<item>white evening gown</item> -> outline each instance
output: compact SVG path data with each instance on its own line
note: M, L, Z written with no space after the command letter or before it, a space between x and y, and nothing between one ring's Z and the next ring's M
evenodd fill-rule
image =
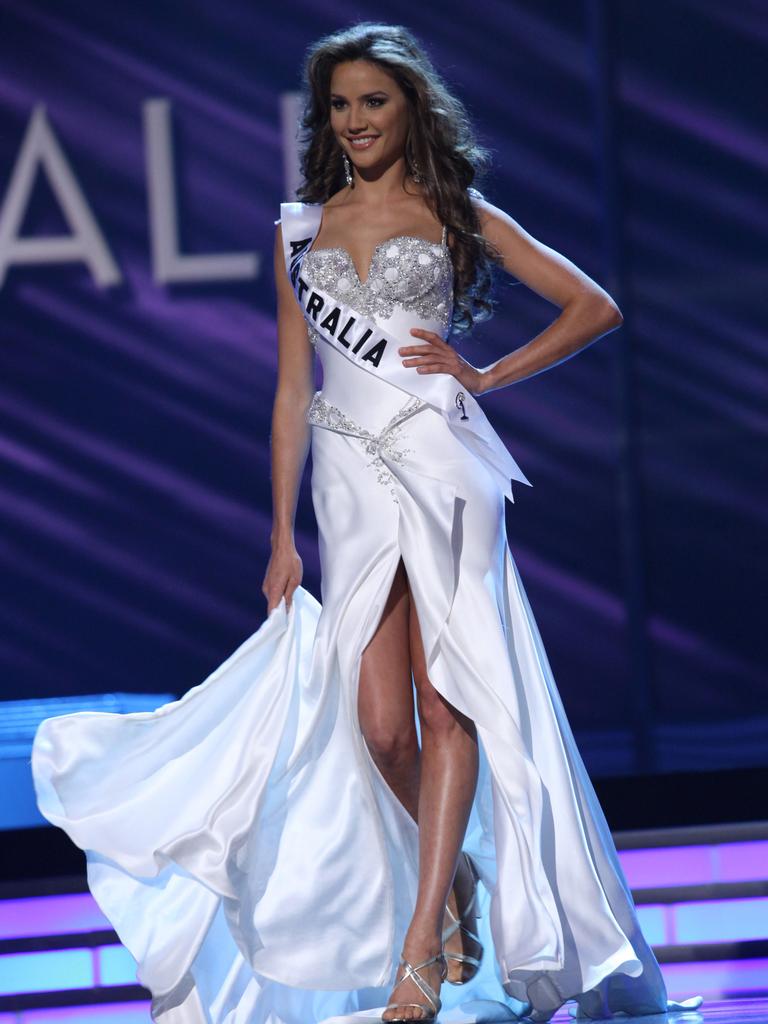
M88 887L138 965L138 979L152 992L152 1018L160 1024L309 1024L346 1017L375 1020L387 1001L417 889L417 827L389 789L366 748L355 709L360 655L375 630L401 555L410 579L433 686L477 725L481 771L464 846L480 867L484 958L481 972L466 986L443 985L441 1022L512 1020L525 1013L546 1021L567 999L577 1000L572 1015L648 1014L698 1006L701 997L670 1003L658 965L642 934L609 830L570 730L524 588L505 538L505 493L490 463L477 455L431 404L360 367L310 326L309 336L323 363L323 386L312 401L312 495L319 531L323 603L299 586L287 612L284 600L208 679L152 713L77 713L45 719L34 738L32 766L40 811L87 853ZM287 267L299 249L301 285L339 298L406 344L415 342L408 329L418 325L446 335L452 309L452 267L449 247L406 235L379 244L364 284L344 249L289 248L292 223L305 242L315 239L322 210L295 202L281 207ZM509 471L527 483L507 452Z

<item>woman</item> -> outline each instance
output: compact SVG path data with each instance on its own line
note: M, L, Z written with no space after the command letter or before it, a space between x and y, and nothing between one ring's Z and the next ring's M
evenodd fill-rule
M511 479L529 483L483 415L474 397L523 379L567 358L622 322L618 307L598 285L470 188L485 154L473 144L465 116L410 33L398 26L362 24L319 41L309 54L303 201L283 204L275 241L279 368L272 435L274 523L263 590L269 603L266 623L202 684L152 714L63 716L41 724L32 754L40 810L87 851L90 888L139 965L139 979L152 990L152 1019L168 1024L204 1021L303 1024L371 1008L383 1021L434 1020L441 1006L464 1007L464 1020L547 1019L570 997L589 1015L658 1013L670 1007L659 967L640 930L609 832L572 737L505 534L504 512ZM560 317L533 341L481 370L470 365L446 339L489 315L489 269L494 262L561 307ZM312 491L321 544L322 606L301 586L302 564L292 538L296 499L310 440L313 454ZM314 392L314 352L323 362L323 390ZM492 893L489 915L475 912Z

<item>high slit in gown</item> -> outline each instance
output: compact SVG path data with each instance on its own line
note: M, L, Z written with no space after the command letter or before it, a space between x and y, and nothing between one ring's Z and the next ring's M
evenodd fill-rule
M505 491L494 460L434 404L363 367L327 340L334 322L308 318L308 336L322 362L323 384L310 405L313 503L317 521L322 583L320 600L299 585L288 610L284 599L208 678L152 713L81 712L45 719L34 737L32 768L40 811L86 852L89 889L137 964L137 979L152 992L151 1017L161 1024L313 1024L351 1016L375 1019L387 1001L417 892L418 829L376 767L361 733L356 706L361 654L376 630L401 556L408 575L432 685L478 728L479 778L463 847L474 857L481 876L479 933L486 949L481 969L468 985L443 984L441 1021L547 1020L568 999L578 1015L649 1014L697 1006L702 999L669 1002L659 966L642 933L608 827L572 735L505 531ZM344 248L313 248L323 209L289 202L280 206L287 270L303 295L316 289L403 344L420 343L408 331L417 325L447 337L453 306L453 270L448 245L409 235L379 243L364 282ZM529 483L504 449L515 480ZM485 441L502 444L484 419Z

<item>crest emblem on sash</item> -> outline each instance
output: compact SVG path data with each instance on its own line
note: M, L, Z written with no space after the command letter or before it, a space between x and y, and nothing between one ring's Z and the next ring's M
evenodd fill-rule
M468 416L465 409L464 400L465 396L463 391L458 391L455 397L455 403L457 407L461 409L462 413L461 420L468 420Z

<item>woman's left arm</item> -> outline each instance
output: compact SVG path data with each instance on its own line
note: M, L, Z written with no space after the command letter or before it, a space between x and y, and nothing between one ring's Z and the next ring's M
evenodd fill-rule
M414 329L410 332L432 342L426 346L413 346L398 350L405 356L404 365L422 366L419 372L450 372L476 396L533 376L569 358L598 339L621 325L623 317L617 305L604 289L564 256L531 236L508 214L484 200L474 198L482 233L501 253L504 269L540 295L561 308L561 313L549 326L531 340L483 369L474 368L450 346L432 332Z

